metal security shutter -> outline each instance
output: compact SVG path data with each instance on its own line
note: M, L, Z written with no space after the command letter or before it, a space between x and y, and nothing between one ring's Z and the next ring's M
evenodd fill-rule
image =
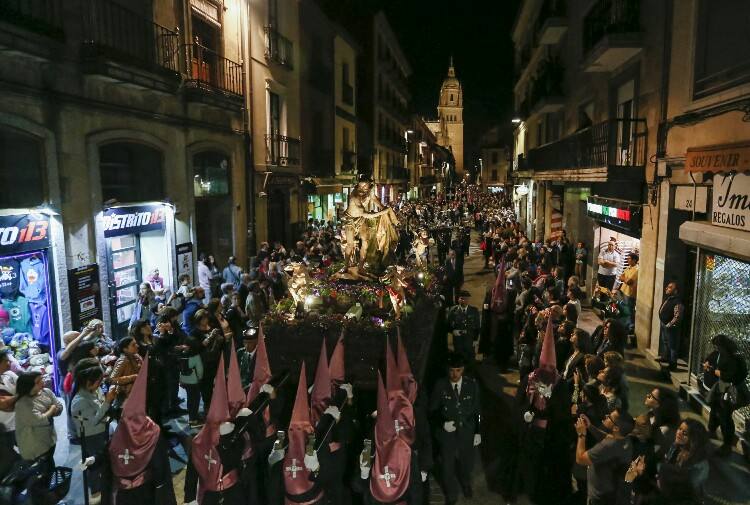
M695 305L694 326L694 335L691 346L690 370L691 374L699 375L702 370L702 364L705 358L713 349L709 341L714 335L722 333L728 335L735 341L746 360L750 361L750 263L710 252L701 252L698 274ZM750 406L739 411L745 419L750 418Z

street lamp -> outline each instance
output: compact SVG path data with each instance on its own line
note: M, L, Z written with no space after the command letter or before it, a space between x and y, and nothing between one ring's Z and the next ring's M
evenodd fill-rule
M515 117L510 121L514 124L518 124L522 122L522 119L519 117Z

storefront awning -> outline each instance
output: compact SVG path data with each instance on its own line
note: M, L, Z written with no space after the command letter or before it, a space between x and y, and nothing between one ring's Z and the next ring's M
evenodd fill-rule
M679 231L679 238L684 242L691 245L724 253L729 256L732 256L745 261L750 261L750 233L743 231L715 226L706 221L688 221L681 225Z
M741 143L709 146L691 148L687 149L685 167L688 172L711 172L715 173L724 172L750 172L750 141Z

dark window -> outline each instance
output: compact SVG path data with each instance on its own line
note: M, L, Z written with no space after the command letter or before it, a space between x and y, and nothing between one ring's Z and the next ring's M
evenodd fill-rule
M349 77L349 64L345 62L343 63L342 64L342 80L343 84L348 85L350 84Z
M0 189L0 208L11 208L34 207L42 204L46 198L46 176L44 172L43 157L43 146L41 140L12 130L0 128Z
M492 172L492 179L490 180L497 181L498 179L498 173L497 169L493 169Z
M196 198L205 197L224 196L229 195L229 183L230 179L228 158L223 153L212 151L208 151L197 154L193 157L194 193Z
M499 163L499 157L498 152L494 151L493 153L492 151L492 164L495 164Z
M705 0L701 0L699 6L696 40L694 96L697 99L750 81L750 36L748 36L748 23L750 19L750 4L745 0L724 0L720 2Z
M104 202L114 199L120 202L132 202L156 200L161 200L165 198L162 161L162 154L156 149L137 143L114 143L102 146L99 150L100 164L100 173L102 189L102 198Z
M278 94L269 91L269 106L270 110L269 123L270 133L275 135L280 133L281 121L281 109L280 98Z
M450 102L453 102L454 98L454 95L452 94L450 94L450 99L449 97Z

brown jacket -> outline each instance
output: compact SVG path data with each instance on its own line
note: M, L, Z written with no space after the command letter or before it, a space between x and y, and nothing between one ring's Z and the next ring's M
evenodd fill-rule
M134 376L138 374L142 365L142 358L138 355L128 356L124 354L117 359L110 375L110 381L117 385L118 393L126 397L128 396L135 380Z

